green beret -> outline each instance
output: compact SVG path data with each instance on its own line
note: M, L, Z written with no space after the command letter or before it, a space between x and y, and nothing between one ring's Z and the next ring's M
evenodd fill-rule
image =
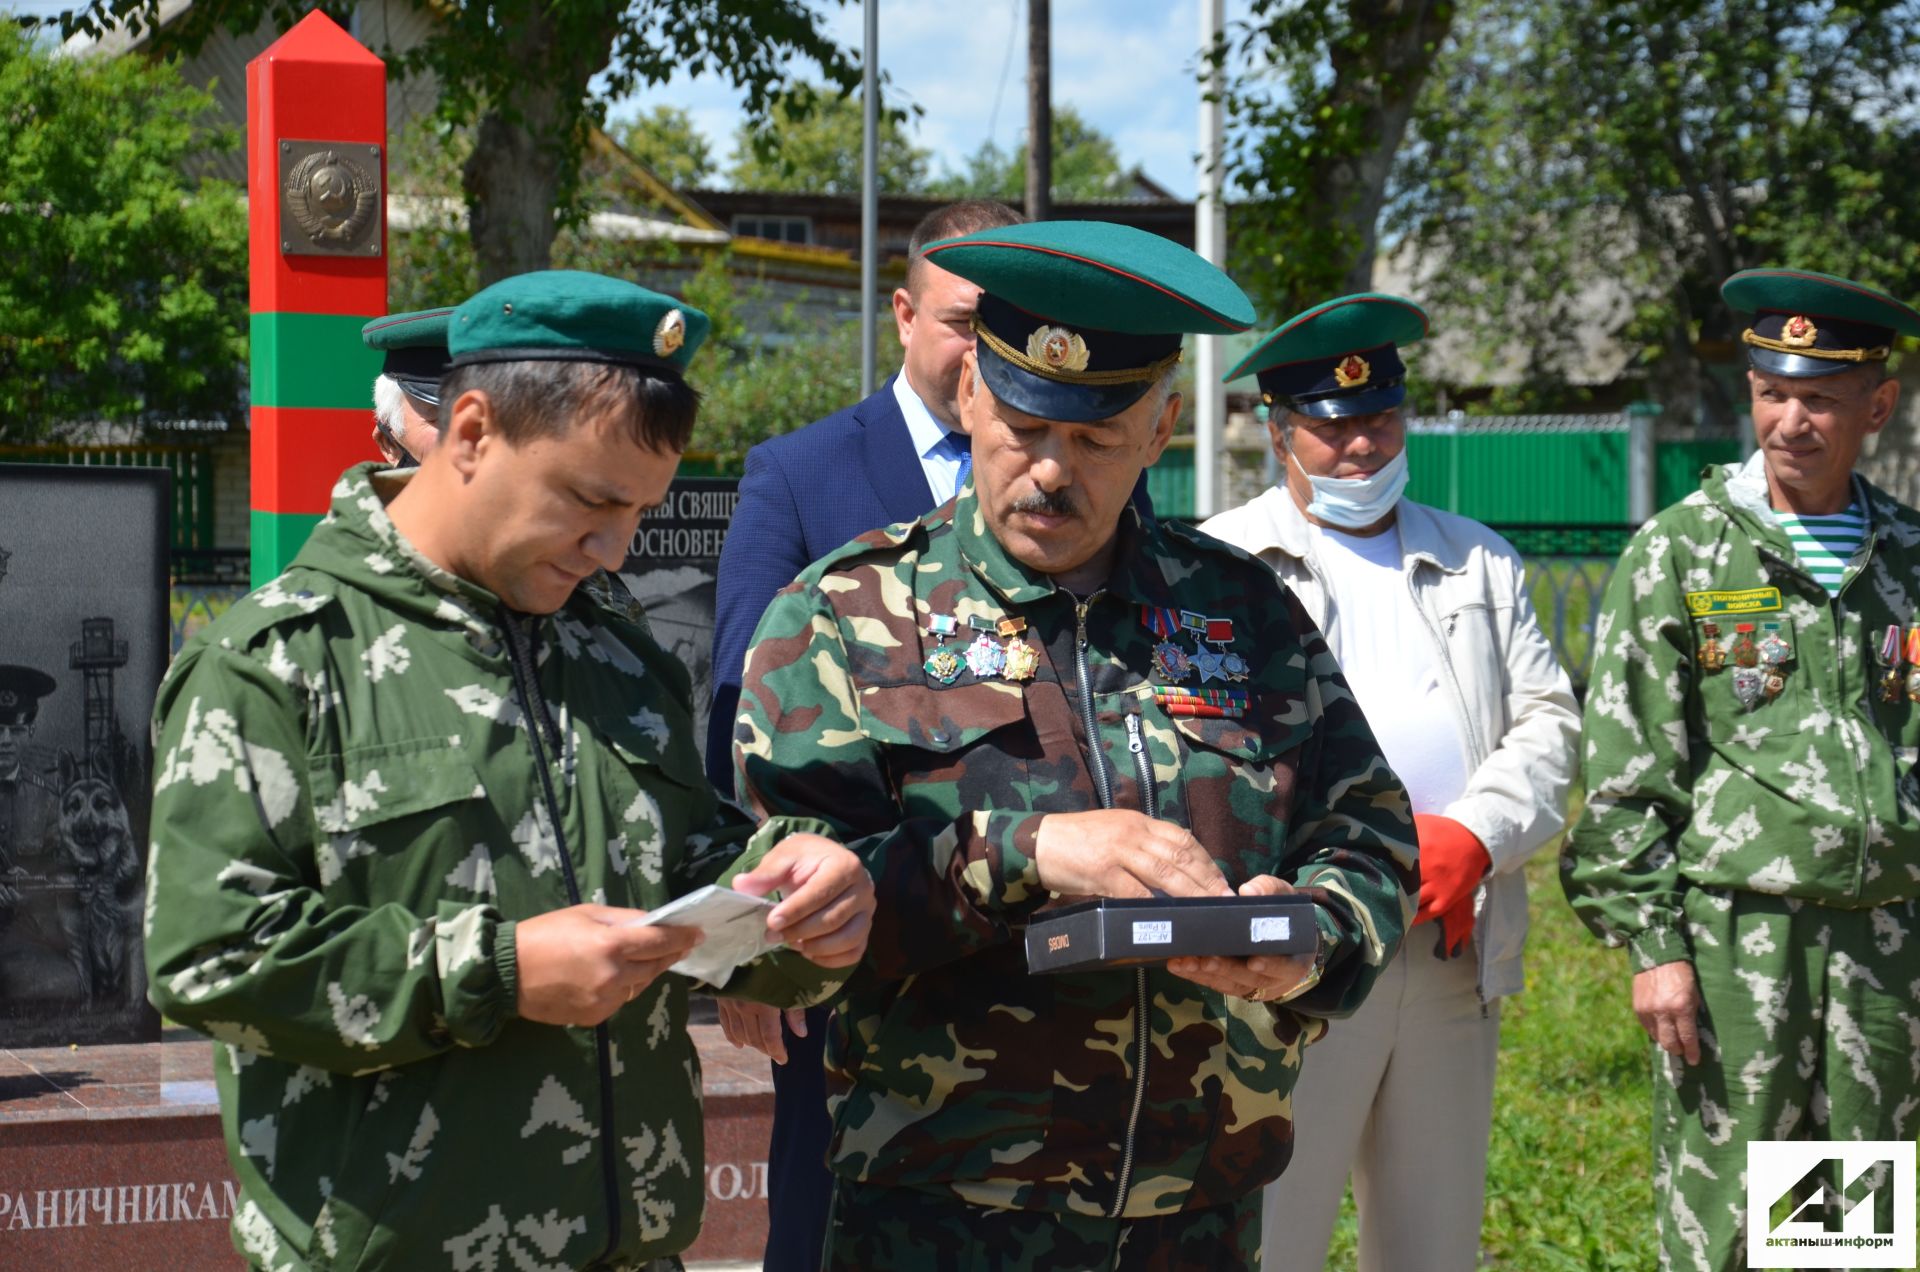
M1722 284L1722 296L1733 309L1754 314L1754 323L1741 334L1753 367L1792 378L1812 378L1832 374L1861 363L1885 361L1890 355L1895 332L1920 337L1920 311L1871 286L1811 271L1767 268L1741 271Z
M973 326L980 372L999 400L1038 418L1076 422L1109 418L1131 405L1181 359L1183 333L1225 334L1247 329L1255 318L1251 302L1225 274L1193 252L1169 239L1131 227L1103 222L1053 221L987 229L927 246L924 259L983 288Z
M444 307L423 311L387 315L369 322L362 327L363 342L370 348L385 353L381 374L395 380L412 396L430 405L438 405L438 386L450 359L447 343L452 307Z
M711 326L706 314L674 298L620 279L582 271L552 270L517 275L494 284L454 308L447 340L454 367L490 362L542 360L603 362L682 373Z
M1397 349L1423 339L1430 329L1425 311L1412 300L1381 293L1363 293L1337 298L1308 308L1277 327L1222 378L1227 382L1255 372L1265 400L1313 417L1326 419L1375 414L1400 405L1405 399L1405 368Z

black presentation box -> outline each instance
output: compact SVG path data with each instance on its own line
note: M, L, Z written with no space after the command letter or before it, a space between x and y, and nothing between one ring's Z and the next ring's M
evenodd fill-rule
M1029 972L1040 973L1163 961L1172 957L1209 956L1287 955L1316 949L1315 902L1298 894L1266 897L1099 899L1037 914L1026 929Z

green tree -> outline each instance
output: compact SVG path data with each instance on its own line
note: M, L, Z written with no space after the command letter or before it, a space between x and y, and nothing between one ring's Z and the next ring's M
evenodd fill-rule
M853 195L862 189L863 108L859 97L804 84L774 101L763 117L741 123L735 139L736 159L727 176L734 189ZM886 193L916 193L925 186L930 153L912 143L899 112L881 110L877 158L879 188Z
M759 114L786 88L795 65L811 63L842 90L851 90L860 73L847 54L822 31L823 13L805 0L706 0L693 6L673 0L584 0L563 5L546 0L450 0L432 5L432 35L408 50L379 49L394 79L427 72L439 88L438 111L445 124L473 127L473 147L461 176L481 283L550 265L556 233L585 214L579 181L588 127L604 120L607 105L683 70L696 74L711 68L745 91L748 111ZM192 50L217 30L251 33L264 21L285 30L318 6L346 24L352 0L196 0L159 29L160 0L86 0L59 18L62 35L99 32L118 24L155 33L157 47Z
M1134 170L1123 164L1113 140L1083 118L1070 103L1055 107L1052 117L1053 198L1057 201L1095 200L1121 197ZM1024 198L1027 149L1025 143L1007 151L988 140L966 158L960 171L946 174L930 185L930 192L946 198L989 197L1018 202Z
M638 159L645 163L666 183L678 189L686 189L705 184L715 171L711 142L696 128L687 110L666 104L658 104L649 112L638 115L616 126L614 133L623 146Z
M233 136L211 127L212 99L182 83L174 66L126 60L79 61L36 49L19 26L0 25L0 116L9 137L0 152L0 436L13 443L40 437L63 423L103 420L143 423L177 419L239 419L247 346L246 217L231 186L182 176L191 156L235 144Z
M1454 22L1455 0L1253 0L1248 18L1223 37L1209 57L1224 70L1226 114L1230 124L1223 162L1223 186L1239 199L1231 214L1231 271L1263 311L1278 320L1331 295L1368 290L1377 248L1377 230L1388 182L1423 82ZM1523 21L1514 38L1525 38Z
M1920 4L1913 0L1607 0L1468 0L1456 37L1427 86L1389 221L1432 282L1426 290L1442 321L1468 331L1483 364L1517 366L1527 381L1515 399L1551 400L1580 380L1595 341L1618 341L1673 417L1730 424L1738 412L1741 316L1729 313L1717 290L1726 276L1747 266L1787 264L1860 278L1907 297L1920 290L1920 87L1911 70L1920 54Z

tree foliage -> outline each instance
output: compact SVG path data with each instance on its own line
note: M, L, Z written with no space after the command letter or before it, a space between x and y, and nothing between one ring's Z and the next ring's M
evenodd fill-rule
M1368 290L1376 251L1377 227L1389 177L1422 85L1455 20L1455 0L1252 0L1248 18L1234 26L1208 56L1224 71L1228 137L1223 159L1225 192L1239 201L1231 213L1231 271L1263 311L1276 320L1334 294Z
M735 137L736 158L727 176L734 189L827 194L858 194L862 188L863 104L859 97L804 83L772 102L765 114L742 122ZM884 193L918 193L926 184L930 154L907 135L903 113L886 110L882 105L876 158L879 188Z
M35 439L62 424L103 420L142 423L186 419L239 419L246 355L246 223L244 209L232 187L183 175L192 157L236 141L210 124L212 99L182 83L174 66L129 60L77 61L36 49L20 27L0 24L0 116L8 138L0 154L0 373L0 437L13 442Z
M1399 176L1388 225L1426 265L1426 293L1442 322L1468 330L1485 358L1516 362L1536 401L1579 379L1595 340L1623 341L1652 391L1683 417L1730 423L1740 402L1738 337L1743 324L1719 299L1719 283L1742 267L1790 265L1860 278L1906 297L1920 290L1920 46L1920 2L1900 0L1465 0L1455 39L1429 81Z
M824 34L820 10L803 0L578 0L563 5L544 0L449 0L432 5L431 35L413 49L377 49L396 78L427 72L439 88L439 116L449 125L474 127L474 146L462 176L481 281L548 266L556 232L583 214L579 179L588 125L604 122L607 105L680 72L718 71L745 93L748 111L759 115L788 88L795 67L810 64L846 92L859 80L849 55ZM155 33L158 47L193 50L217 30L250 33L264 21L284 31L316 7L346 24L350 0L196 0ZM96 33L122 22L135 31L158 28L161 0L87 0L59 18L63 34Z
M647 165L667 184L680 189L687 189L705 184L716 171L711 142L698 130L687 110L663 103L644 113L615 125L612 133L628 151Z
M1057 104L1052 113L1052 195L1055 201L1098 200L1124 196L1132 170L1123 164L1113 140L1086 120L1071 104ZM967 157L960 171L944 175L929 185L928 193L951 198L998 198L1018 204L1025 196L1027 147L1025 143L1006 151L989 140Z

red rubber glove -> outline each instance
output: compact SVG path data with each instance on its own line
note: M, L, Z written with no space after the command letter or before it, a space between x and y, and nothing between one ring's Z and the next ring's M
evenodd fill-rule
M1477 886L1491 868L1490 856L1476 835L1455 820L1433 814L1415 814L1421 881L1419 902L1414 921L1415 925L1439 919L1442 937L1436 952L1447 959L1462 954L1474 928L1473 904Z

